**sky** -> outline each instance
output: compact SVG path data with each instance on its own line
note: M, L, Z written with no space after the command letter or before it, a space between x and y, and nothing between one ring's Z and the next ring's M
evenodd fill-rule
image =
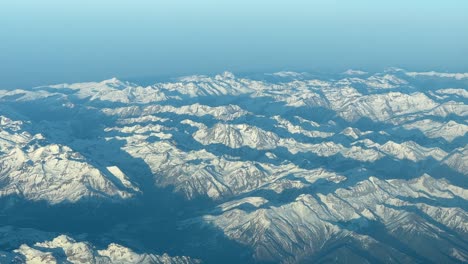
M350 68L372 71L379 71L387 67L400 67L412 70L435 70L447 72L468 72L468 1L464 0L354 0L238 0L234 1L218 0L98 0L0 0L0 89L24 88L55 83L104 80L112 77L137 79L148 77L179 76L193 74L212 74L230 70L235 73L274 72L283 70L302 71L343 71Z

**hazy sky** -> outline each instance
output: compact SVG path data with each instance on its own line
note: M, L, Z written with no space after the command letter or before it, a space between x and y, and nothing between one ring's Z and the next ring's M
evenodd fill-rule
M390 66L397 66L415 70L468 71L468 0L356 0L290 0L286 1L264 0L198 0L182 1L170 0L1 0L0 5L0 88L13 88L55 83L106 79L114 76L122 78L171 75L176 76L197 73L213 73L229 70L235 72L269 72L283 70L314 71L339 71L349 68L377 70Z

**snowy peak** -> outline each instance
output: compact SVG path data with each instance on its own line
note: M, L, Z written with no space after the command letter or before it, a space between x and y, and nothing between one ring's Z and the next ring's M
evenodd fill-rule
M231 202L221 205L224 213L204 216L202 221L206 221L224 230L225 234L238 241L252 246L258 259L271 261L300 262L302 258L307 257L304 251L312 256L320 250L334 250L326 246L347 237L353 238L357 241L365 239L366 243L377 244L376 235L379 231L368 231L369 235L362 236L359 230L364 230L374 221L379 219L390 229L392 233L400 235L400 239L411 236L425 237L433 235L436 240L443 231L432 224L426 222L411 210L405 210L410 206L414 206L427 214L436 222L455 228L463 226L463 222L467 215L458 208L440 207L437 211L430 205L423 203L414 203L411 198L430 197L439 196L447 198L454 198L450 192L454 191L460 195L462 199L467 199L467 193L454 186L435 179L426 174L411 181L399 180L384 181L371 176L368 180L360 182L350 189L339 189L330 194L300 195L292 202L284 205L267 207L250 212L240 209L244 203L249 203L259 207L269 202L265 199L256 197L240 200L236 203ZM341 228L343 222L353 222L355 226L347 229ZM452 253L452 249L444 249L448 257ZM263 248L275 248L271 251L264 251ZM455 249L464 251L463 246ZM390 247L390 251L395 250Z
M87 263L95 264L100 263L116 264L121 263L168 264L184 264L199 263L201 261L184 256L178 257L171 257L167 254L159 255L145 253L139 254L126 247L113 243L110 244L106 249L98 250L94 246L87 242L79 242L65 235L61 235L50 241L39 242L32 245L23 244L11 253L4 252L0 252L0 260L6 260L15 261L14 263Z
M199 130L193 135L195 139L203 144L211 144L220 143L232 148L239 148L243 146L246 146L257 149L269 149L274 148L279 140L278 136L271 132L265 131L256 127L250 126L245 124L233 125L228 125L219 123L211 128L204 128Z
M18 196L26 199L35 201L44 200L52 204L64 202L75 202L86 198L118 200L131 198L138 190L125 176L119 175L123 185L132 190L129 192L119 189L106 175L103 171L90 164L88 160L79 153L74 151L70 147L59 144L48 143L41 134L33 135L24 130L22 121L13 121L3 116L0 133L0 164L0 188L0 197Z

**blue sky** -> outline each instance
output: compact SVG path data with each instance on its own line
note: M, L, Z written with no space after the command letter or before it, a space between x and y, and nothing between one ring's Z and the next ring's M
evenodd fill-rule
M44 84L106 79L115 76L122 78L132 78L154 76L175 76L198 73L215 73L227 70L235 72L269 72L283 70L310 71L339 71L349 68L376 70L391 66L396 66L415 70L468 71L468 1L462 0L427 1L379 0L325 0L321 1L307 0L271 1L261 0L214 1L208 0L192 1L140 0L92 0L25 0L19 1L0 1L0 88L28 87Z

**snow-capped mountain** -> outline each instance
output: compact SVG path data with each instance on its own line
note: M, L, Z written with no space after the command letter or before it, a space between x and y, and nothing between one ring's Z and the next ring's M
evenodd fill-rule
M465 74L427 72L419 73L392 68L382 73L370 73L354 70L327 77L306 73L284 72L265 74L264 78L240 77L228 72L213 76L194 75L145 87L115 78L99 82L51 85L24 90L0 90L0 205L0 234L13 234L6 246L0 245L0 260L70 263L195 263L199 260L209 263L271 262L278 263L468 263L468 183L468 125L467 84ZM25 230L34 230L35 235L29 236ZM62 217L44 216L49 212Z
M52 204L68 201L75 202L81 199L105 199L118 200L131 198L139 191L116 166L106 168L101 170L92 165L90 161L69 147L59 144L50 143L40 134L33 135L23 129L23 122L13 120L0 115L0 144L1 148L0 157L0 180L2 184L0 191L0 197L16 196L34 201L45 200Z
M235 205L220 205L220 210L202 217L199 221L212 224L221 229L231 238L253 247L257 258L278 262L321 262L324 258L318 252L329 252L335 256L337 262L345 262L351 257L333 252L337 246L353 251L353 247L367 251L371 258L359 256L358 252L353 252L360 263L378 259L394 262L401 257L397 249L404 246L417 253L404 256L405 261L418 262L429 259L442 263L452 262L455 257L462 261L467 261L468 253L466 240L468 229L466 222L468 215L464 210L455 206L455 200L467 200L468 193L465 189L450 185L445 181L437 180L427 175L408 180L380 180L373 176L347 189L340 188L330 193L322 193L319 188L314 192L300 195L290 202L283 204L260 197L250 197L240 201ZM434 205L438 198L446 200L446 204ZM454 230L458 236L450 235L444 228ZM425 239L430 239L432 243L420 243ZM378 246L382 252L371 250ZM389 239L379 241L385 235ZM255 209L246 210L242 207ZM427 222L426 217L432 220Z
M109 244L105 249L98 249L88 242L82 241L78 241L66 235L59 235L51 240L38 242L31 245L25 244L20 245L18 248L8 252L0 251L0 263L86 263L95 264L99 263L112 264L137 263L152 264L183 264L200 263L200 260L194 259L184 256L180 256L172 257L167 254L159 255L148 253L137 253L127 247L114 243ZM29 230L29 232L34 232L34 230Z

